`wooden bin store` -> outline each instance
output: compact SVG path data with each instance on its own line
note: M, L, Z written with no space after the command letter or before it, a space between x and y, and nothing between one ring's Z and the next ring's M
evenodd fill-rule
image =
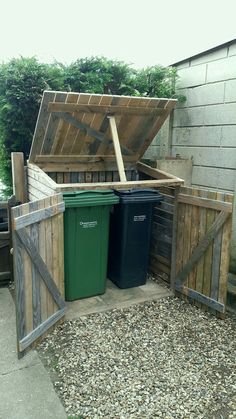
M14 273L16 288L17 336L19 357L37 339L41 336L65 314L64 288L63 213L65 207L61 192L98 189L157 188L163 195L163 202L155 210L153 224L150 257L150 271L169 282L173 290L189 298L199 306L207 307L214 313L224 315L226 308L227 280L229 262L233 196L229 194L185 187L182 179L143 164L140 160L177 102L173 99L148 98L45 91L43 96L26 171L28 202L12 209L12 226ZM13 152L13 179L15 195L20 188L19 168Z

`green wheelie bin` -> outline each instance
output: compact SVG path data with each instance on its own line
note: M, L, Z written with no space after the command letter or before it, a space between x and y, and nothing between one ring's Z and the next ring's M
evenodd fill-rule
M110 212L113 205L119 202L119 198L110 190L92 190L90 191L80 191L63 193L65 203L64 224L65 283L65 300L70 301L105 293L106 283L108 248Z

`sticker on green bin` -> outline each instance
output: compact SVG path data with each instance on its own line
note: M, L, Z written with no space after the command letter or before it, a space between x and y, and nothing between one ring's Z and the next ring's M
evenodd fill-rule
M93 228L97 226L98 224L98 222L96 221L80 221L80 226L83 228Z

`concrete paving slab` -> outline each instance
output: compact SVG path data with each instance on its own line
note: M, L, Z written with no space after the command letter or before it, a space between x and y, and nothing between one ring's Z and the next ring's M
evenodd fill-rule
M0 348L1 352L0 361L0 419L66 419L67 416L61 403L55 392L49 376L40 360L36 351L30 351L25 357L20 360L17 359L16 344L16 331L15 308L12 298L7 288L0 288Z
M67 319L72 320L89 314L107 311L116 308L125 308L130 306L136 304L173 295L171 291L167 288L162 286L151 280L148 280L146 284L143 286L125 289L120 289L108 279L105 294L98 296L74 301L67 303L68 310L66 316Z

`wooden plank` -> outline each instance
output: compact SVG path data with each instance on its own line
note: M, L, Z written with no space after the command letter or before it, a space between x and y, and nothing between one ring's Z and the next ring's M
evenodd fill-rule
M65 293L64 286L64 230L63 213L61 213L57 215L56 220L52 220L55 224L56 233L54 241L55 245L55 249L58 253L58 271L56 272L56 276L58 273L58 277L55 277L57 285L62 296L64 298ZM53 263L56 263L55 259Z
M147 174L148 175L153 178L158 179L177 179L180 181L184 184L184 180L177 177L173 175L155 168L153 168L141 162L138 162L137 165L137 169L143 173Z
M18 230L22 228L41 221L52 217L58 214L59 213L64 212L65 208L65 206L64 202L59 202L59 203L43 209L32 211L34 212L18 217L16 217L13 221L13 228L14 230Z
M193 299L221 313L225 313L225 305L220 302L214 300L207 296L196 291L179 284L176 284L176 291L178 291L182 293L188 297Z
M60 294L55 284L51 275L48 270L47 266L39 254L34 244L25 229L24 227L16 232L17 236L24 247L27 251L31 259L37 268L42 278L54 300L60 309L61 308L65 307L65 303Z
M210 297L211 289L212 264L213 252L213 241L208 247L206 250L204 257L204 264L203 285L203 294ZM216 214L216 211L215 211L211 209L207 209L206 216L206 229L208 230L214 222ZM215 199L216 197L216 192L210 191L208 191L208 198Z
M24 337L26 333L25 310L25 303L24 282L25 278L24 273L23 257L23 253L24 249L22 244L18 238L16 232L13 231L13 238L14 260L14 264L13 264L15 284L16 302L16 321L17 343L18 357L20 357L19 341ZM21 216L21 211L20 207L16 207L12 209L12 220L16 216Z
M34 264L31 264L31 270L32 290L32 294L33 324L33 329L35 329L41 322L41 312L40 289L40 276ZM39 224L34 222L31 226L30 229L30 235L31 239L34 244L34 245L38 252L39 246ZM32 211L37 210L38 206L38 201L31 203L31 208L30 208ZM14 219L13 224L15 223L16 219ZM22 217L18 217L18 219L20 218Z
M0 281L11 279L11 272L9 271L5 271L7 272L0 272Z
M12 174L13 188L13 192L16 198L16 200L23 203L26 202L26 195L27 197L25 180L24 163L24 157L23 153L19 152L12 152L11 155Z
M196 281L195 285L196 289L197 292L202 293L203 289L204 269L204 257L202 257L198 262L196 268ZM201 241L205 235L206 231L206 213L207 209L203 207L201 207L199 211L199 223L198 240ZM198 190L198 193L201 194L201 197L207 197L207 191L205 190Z
M19 342L19 347L20 351L24 350L32 344L37 338L41 337L43 333L44 333L50 328L54 325L64 316L66 311L66 307L64 307L58 311L51 316L37 327L30 333L22 339Z
M173 222L172 241L171 260L170 282L170 287L174 292L175 287L176 267L176 255L177 239L178 219L178 200L179 188L175 188L175 203L173 215Z
M44 183L48 186L49 186L53 189L55 189L57 185L55 181L44 172L38 165L32 164L28 162L27 166L27 170L30 174L30 176Z
M37 120L34 134L30 153L29 160L30 163L33 163L36 155L40 153L43 141L47 127L50 117L50 115L47 111L48 103L53 101L55 96L55 92L44 92Z
M227 292L227 286L229 266L230 254L230 242L232 231L232 216L231 214L223 227L221 247L220 271L220 276L218 294L218 299L221 303L226 304ZM226 193L225 197L225 201L231 202L232 203L234 199L232 195Z
M31 260L27 252L23 248L22 258L23 256L24 276L24 282L25 304L25 316L26 330L26 334L30 332L33 328L33 312L32 289L32 279L31 281L32 273L32 265ZM35 204L31 203L27 203L22 205L21 204L21 209L22 217L30 212L30 206ZM28 235L31 235L30 227L29 226L25 228L25 229ZM12 225L12 229L13 231L14 221L13 219Z
M110 160L112 160L116 161L116 157L115 154L108 155L102 154L104 155L37 155L35 159L35 160L37 164L46 163L62 163L66 164L77 163L83 163L104 162L104 160L112 161ZM130 156L132 155L128 156L123 156L123 160L126 161L130 162L132 161L136 161L136 156Z
M80 163L40 163L40 167L44 170L49 173L52 172L75 172L98 171L112 171L116 169L117 165L115 161L111 161L107 160L109 161L94 162L88 163L90 162L84 163L86 162ZM128 169L134 169L135 165L131 162L127 162L125 165L127 170Z
M109 118L109 122L111 131L114 148L115 152L117 165L121 182L126 182L126 177L121 151L119 139L117 130L115 118L114 116L110 116Z
M95 154L88 151L90 142L95 143L97 140L89 136L85 131L77 130L77 132L72 148L72 154L78 154L82 152L83 149L84 154ZM81 94L80 92L80 96L77 103L79 103L84 105L89 104L92 100L92 103L97 104L99 104L101 100L101 96L99 95L89 95ZM75 112L74 114L75 118L79 120L79 121L88 125L92 128L92 127L94 120L97 116L89 114ZM95 130L96 128L97 127L93 127Z
M55 194L55 188L54 190L47 186L37 180L34 179L29 176L28 177L28 191L30 188L34 188L41 192L44 197L49 196Z
M220 211L223 211L232 212L232 204L227 202L218 201L218 200L204 198L195 196L191 196L182 194L179 194L178 198L179 202L199 206L205 208L212 209Z
M105 134L90 128L89 125L86 124L79 121L69 114L65 113L58 113L54 115L56 115L64 121L74 126L79 129L87 135L96 139L102 142L105 138ZM122 146L121 148L123 152L123 153L127 155L132 154L132 151ZM110 144L113 140L109 140Z
M40 154L46 154L51 153L52 149L54 145L54 140L58 129L59 121L58 117L54 115L50 115L47 127L40 152ZM54 101L58 102L56 103L61 103L65 102L67 96L68 95L63 92L57 92L55 96L54 97Z
M74 141L76 137L77 133L77 128L69 124L64 124L65 128L66 126L66 131L65 129L63 134L63 132L59 133L64 141L62 147L61 152L63 155L71 151L73 147ZM72 104L76 104L79 97L79 95L68 93L67 99L63 106L65 105L66 106ZM74 114L74 112L72 116L76 116Z
M0 240L5 240L3 241L8 240L10 239L10 232L8 231L3 231L5 232L0 232Z
M191 222L190 243L190 251L189 255L191 256L194 250L197 246L198 245L199 227L199 207L194 205L193 206L191 205L192 212L191 217ZM195 265L192 270L189 274L188 280L188 284L189 288L194 289L196 289L196 276L197 274L196 265ZM197 191L192 189L192 193L196 195L195 196L196 198Z
M59 112L77 112L92 113L96 113L110 116L111 115L138 115L136 116L143 115L147 115L154 114L155 116L166 115L167 111L162 108L152 108L136 107L134 106L130 107L126 106L104 105L94 105L90 104L88 105L80 104L62 103L50 102L48 105L48 111L52 113Z
M40 293L41 315L41 322L45 321L48 317L47 308L47 300L48 290L45 283L41 279L40 284ZM39 240L38 251L45 264L46 262L46 237L45 222L41 222L40 224L39 222ZM38 209L43 209L49 204L49 200L47 197L47 200L43 199L39 200L38 203Z
M157 117L153 124L150 124L150 128L146 130L146 138L142 144L140 144L138 154L138 160L142 157L149 146L151 141L156 135L172 110L177 102L171 99L166 102L164 109L168 110L168 112L164 115Z
M171 180L163 179L165 180L152 180L142 181L120 182L110 182L103 183L105 182L97 183L88 183L66 184L58 184L58 190L63 191L78 189L88 189L92 190L93 189L105 189L109 188L118 189L127 189L135 187L137 188L141 187L155 187L167 185L175 185L179 186L181 184L180 182L173 179Z
M228 218L230 214L223 212L221 212L216 219L209 229L206 234L200 241L198 245L195 249L192 255L187 262L184 267L182 271L177 275L176 282L182 283L186 278L189 273L193 267L204 254L207 248L208 248L212 241L216 236L218 232L222 227Z
M211 284L211 290L210 297L215 300L218 300L218 295L220 276L220 265L221 255L222 235L223 229L218 232L218 233L214 240L213 245L212 269ZM221 201L225 200L224 199L224 194L219 192L217 192L217 194L216 198Z

